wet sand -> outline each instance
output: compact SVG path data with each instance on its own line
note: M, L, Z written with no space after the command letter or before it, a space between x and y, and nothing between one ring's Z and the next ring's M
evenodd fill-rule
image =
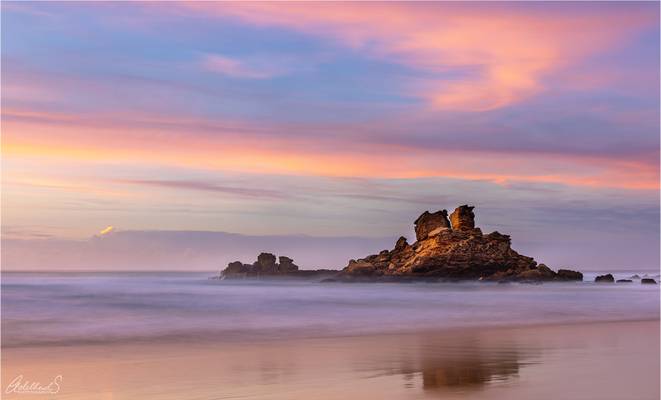
M659 320L508 328L471 329L407 334L360 336L250 342L197 341L189 339L154 343L147 342L100 345L4 348L2 355L2 398L117 399L336 399L364 398L385 399L441 398L446 399L627 399L646 400L659 399ZM52 395L6 394L7 385L20 374L26 379L46 384L58 375L62 376L59 393Z

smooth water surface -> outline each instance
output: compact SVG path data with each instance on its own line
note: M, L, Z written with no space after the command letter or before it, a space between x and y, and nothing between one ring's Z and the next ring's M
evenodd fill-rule
M210 274L198 273L2 273L2 346L9 347L119 342L176 338L243 340L352 335L456 328L601 321L644 320L659 319L659 285L641 285L639 281L630 284L554 283L539 285L481 283L349 284L306 281L266 281L209 279Z

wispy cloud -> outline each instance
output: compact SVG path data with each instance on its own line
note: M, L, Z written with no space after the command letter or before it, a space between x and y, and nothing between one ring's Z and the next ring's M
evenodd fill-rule
M296 235L281 235L259 236L206 231L114 231L112 235L99 235L83 240L37 239L33 238L11 239L3 238L2 260L4 269L33 270L56 269L74 270L89 269L92 259L94 268L104 270L150 269L201 270L216 274L230 262L238 260L251 263L260 252L267 251L280 255L287 255L293 258L297 264L306 269L321 268L342 269L348 262L349 258L354 258L389 247L395 241L395 237L364 238L352 236L336 237L319 237Z
M281 66L276 64L272 61L255 59L239 59L217 54L206 54L201 63L204 69L213 72L235 78L252 79L268 79L286 73L286 69Z
M210 182L178 180L151 180L126 179L122 180L115 180L116 183L123 183L135 185L139 185L160 187L178 190L187 190L211 192L235 196L264 199L280 199L288 197L285 193L273 190L243 187L235 187L215 184Z

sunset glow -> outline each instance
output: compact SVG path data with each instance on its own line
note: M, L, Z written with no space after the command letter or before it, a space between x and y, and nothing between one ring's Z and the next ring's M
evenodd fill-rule
M659 121L659 43L658 4L654 3L496 3L266 3L244 2L125 3L48 3L2 2L2 92L3 238L37 237L82 239L117 231L109 223L121 230L206 230L253 234L276 234L390 236L421 209L450 207L442 201L480 201L474 193L484 193L494 206L488 223L499 223L495 215L516 215L520 204L532 211L513 223L524 233L530 224L550 223L556 232L580 218L588 218L583 229L606 249L604 227L623 210L633 217L617 229L643 226L649 234L646 260L658 262ZM550 252L564 244L532 236L531 241ZM599 216L582 216L579 211L587 204L604 212ZM398 216L386 224L385 215Z

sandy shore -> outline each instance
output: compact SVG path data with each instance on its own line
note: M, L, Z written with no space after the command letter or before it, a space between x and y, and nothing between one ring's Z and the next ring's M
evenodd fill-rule
M267 399L337 399L360 398L396 399L420 398L467 399L659 399L659 321L642 321L489 329L476 329L408 334L264 341L259 343L174 341L166 343L136 343L105 345L3 349L2 374L3 398L44 398L44 395L6 393L9 383L21 374L25 380L47 384L58 375L62 376L59 392L46 398L71 399L196 399L262 398Z

